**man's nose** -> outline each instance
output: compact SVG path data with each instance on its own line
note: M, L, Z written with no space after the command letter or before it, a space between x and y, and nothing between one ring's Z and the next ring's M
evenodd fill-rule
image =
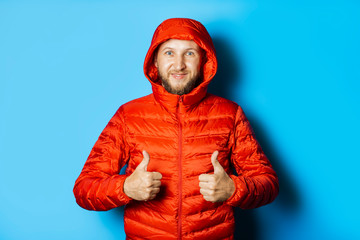
M179 71L184 69L186 65L185 66L185 62L183 56L180 55L175 58L174 66L175 70Z

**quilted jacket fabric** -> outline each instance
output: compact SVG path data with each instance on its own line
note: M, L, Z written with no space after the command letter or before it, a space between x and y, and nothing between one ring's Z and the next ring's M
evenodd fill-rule
M233 239L234 224L233 205L246 209L258 207L273 201L278 192L278 178L254 136L253 132L241 108L235 103L220 97L207 93L207 87L217 71L217 61L212 41L206 30L199 22L189 19L167 19L156 30L144 62L144 72L152 86L153 94L128 102L120 107L103 131L94 146L74 187L74 193L78 204L85 209L101 211L118 207L126 204L124 218L125 231L128 239ZM169 39L194 40L206 53L206 61L203 66L202 82L188 94L180 96L168 93L161 85L153 59L158 45ZM150 161L147 170L162 173L161 189L155 199L148 201L140 201L132 200L123 193L124 179L131 174L143 159L142 150L146 150L150 155ZM233 195L225 202L214 203L204 200L199 190L199 175L205 173L213 173L213 168L210 158L215 149L219 151L218 160L234 182L236 189ZM125 175L118 175L124 164L128 164ZM232 168L236 169L237 175L233 174Z

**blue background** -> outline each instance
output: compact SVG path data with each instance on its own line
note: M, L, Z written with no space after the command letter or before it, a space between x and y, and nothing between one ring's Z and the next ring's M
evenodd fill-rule
M323 1L319 0L291 1L280 0L270 1L210 1L125 1L104 0L42 1L0 1L0 239L124 239L122 208L104 212L89 212L77 206L71 190L92 147L103 128L121 104L150 93L151 88L142 71L143 61L155 29L164 19L172 17L187 17L197 19L205 25L213 38L220 62L218 74L209 88L211 92L228 98L240 104L251 122L257 137L273 164L280 178L280 195L272 204L255 210L237 211L237 234L245 239L267 240L310 239L359 239L360 206L359 199L359 155L360 29L360 2L355 0Z

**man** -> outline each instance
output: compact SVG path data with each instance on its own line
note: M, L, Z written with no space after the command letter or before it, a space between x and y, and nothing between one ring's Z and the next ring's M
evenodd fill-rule
M129 102L121 106L109 122L96 142L74 187L74 193L78 204L85 209L102 211L125 205L124 223L127 239L233 239L234 226L233 207L254 208L272 202L278 193L278 179L268 160L261 149L241 108L234 102L207 93L207 87L217 71L217 61L212 41L204 26L195 20L175 18L164 21L155 31L152 42L145 59L144 70L146 76L152 85L153 94ZM118 175L124 164L128 164L125 175ZM237 175L232 174L232 166L236 169Z

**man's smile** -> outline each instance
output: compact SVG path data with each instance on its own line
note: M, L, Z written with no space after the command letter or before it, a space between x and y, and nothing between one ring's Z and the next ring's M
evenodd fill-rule
M180 80L184 79L187 75L187 73L171 73L171 75L170 73L171 77L175 79Z

